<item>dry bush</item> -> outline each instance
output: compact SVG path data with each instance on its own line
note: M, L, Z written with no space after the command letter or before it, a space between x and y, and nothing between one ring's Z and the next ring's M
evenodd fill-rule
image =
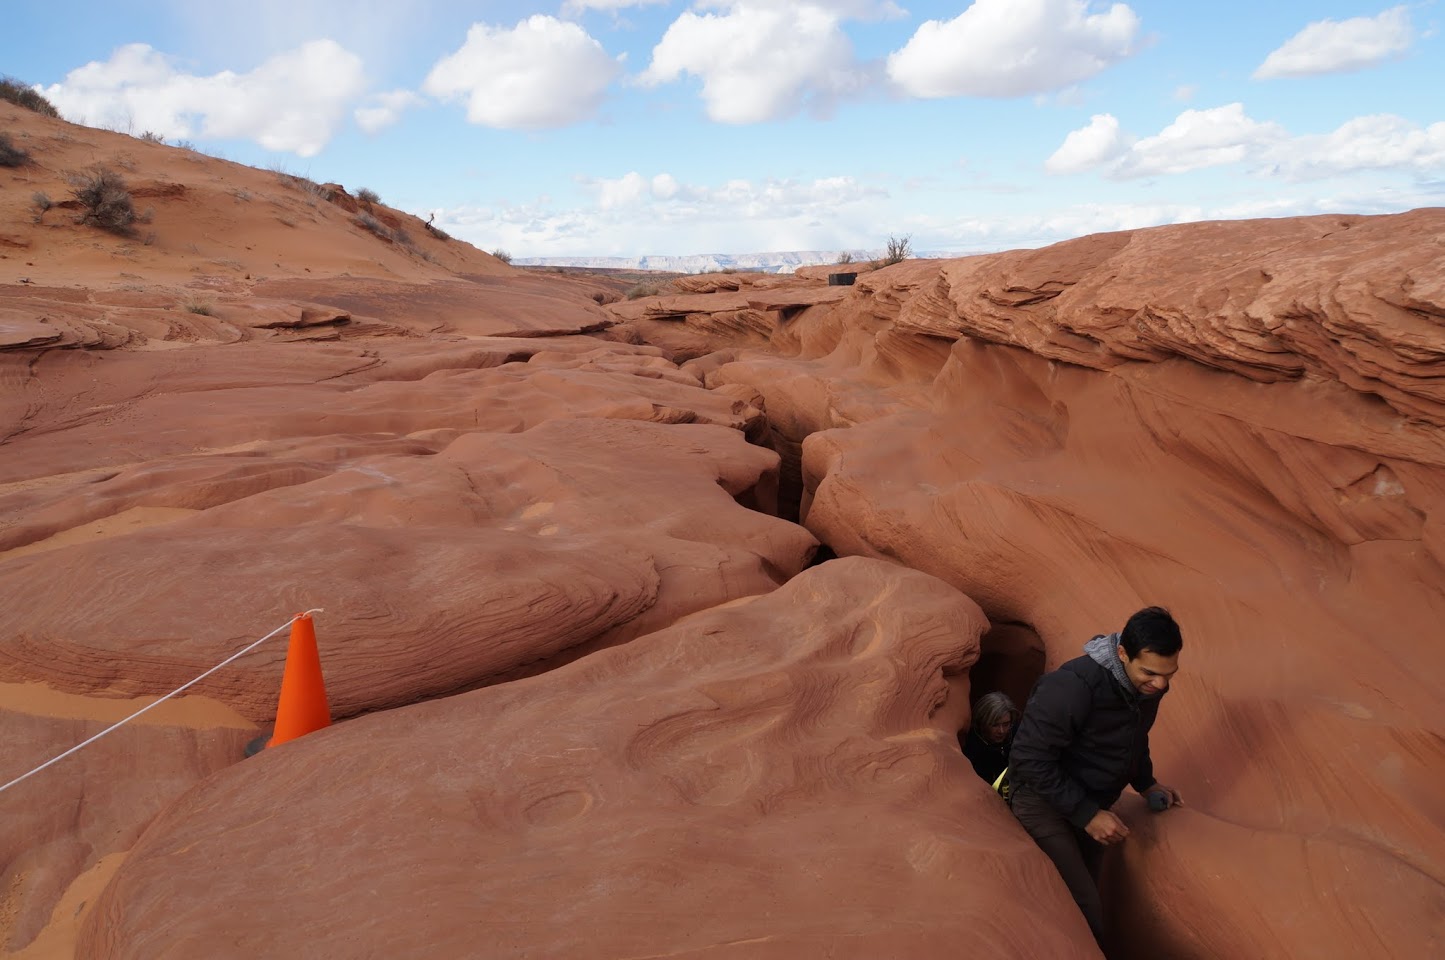
M364 203L369 207L374 204L380 201L379 195L373 190L364 187L357 190L355 196L358 201Z
M161 134L148 130L139 135L139 139L152 143L165 144L165 138Z
M0 133L0 167L16 167L24 165L29 161L30 157L27 151L15 145L7 134Z
M183 309L189 313L206 316L214 316L214 308L210 303L198 300L188 300L182 304Z
M651 283L638 283L626 291L625 295L627 299L632 300L644 297L660 295L662 291L658 285Z
M887 243L886 253L881 262L884 266L901 262L912 255L910 235L899 238L889 236Z
M498 249L491 251L492 255L503 262L510 264L512 261L512 255L504 249Z
M369 213L361 213L354 218L354 222L358 225L379 237L389 241L393 239L391 229Z
M842 265L846 265L854 262L854 258L852 253L844 250L838 257L835 264Z
M393 243L415 253L419 253L412 238L402 229L392 229L372 215L367 213L361 213L354 218L355 223L382 239Z
M72 175L70 179L73 196L79 202L83 212L79 222L96 226L117 234L129 235L137 218L130 193L120 175L102 166L97 166L84 173Z
M35 210L34 222L38 223L42 222L44 214L55 204L47 194L42 191L37 191L32 194L32 205Z
M32 87L13 77L5 76L0 78L0 100L4 100L48 117L59 118L59 113L52 103Z

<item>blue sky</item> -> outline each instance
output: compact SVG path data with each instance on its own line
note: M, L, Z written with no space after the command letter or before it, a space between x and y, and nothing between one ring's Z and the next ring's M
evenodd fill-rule
M1437 3L1312 2L1011 0L940 2L841 0L450 2L446 0L261 0L231 5L190 0L7 0L0 69L42 88L68 119L138 133L149 130L232 160L375 190L392 206L420 213L485 249L505 248L518 257L724 253L881 247L887 236L909 234L916 250L980 251L1039 245L1092 232L1190 220L1335 212L1385 212L1445 204L1445 58Z

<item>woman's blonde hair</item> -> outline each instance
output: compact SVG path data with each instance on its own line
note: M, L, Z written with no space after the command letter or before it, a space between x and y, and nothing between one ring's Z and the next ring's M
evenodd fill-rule
M973 729L982 729L1007 720L1011 723L1017 722L1021 715L1019 710L1008 696L999 690L980 697L976 702L973 709Z

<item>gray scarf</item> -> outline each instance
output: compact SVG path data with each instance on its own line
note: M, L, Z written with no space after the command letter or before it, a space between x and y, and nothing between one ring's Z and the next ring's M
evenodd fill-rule
M1084 645L1084 651L1092 659L1108 670L1131 698L1138 698L1140 694L1129 679L1117 651L1120 641L1120 634L1114 634L1096 636Z

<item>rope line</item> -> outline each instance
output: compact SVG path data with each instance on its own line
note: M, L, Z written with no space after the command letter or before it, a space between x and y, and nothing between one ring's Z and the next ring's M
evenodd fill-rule
M1 793L71 755L187 689L218 670L236 660L289 627L297 620L310 614L324 612L323 608L315 608L295 616L279 627L212 667L193 679L73 747L0 787Z

